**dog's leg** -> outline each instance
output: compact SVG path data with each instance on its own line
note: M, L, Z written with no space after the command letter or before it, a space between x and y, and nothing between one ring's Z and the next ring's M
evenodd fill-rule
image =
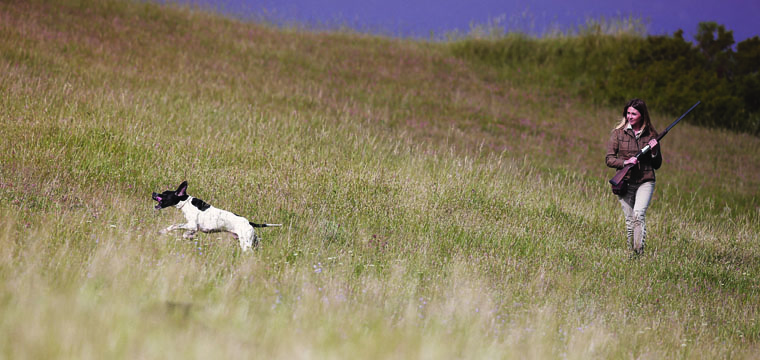
M160 230L159 233L161 234L165 234L172 231L177 229L181 225L172 225L168 227Z
M188 230L188 232L193 232L197 231L197 224L186 223L184 224L178 224L172 225L166 228L159 231L160 234L165 234L171 231L178 230L176 229L181 229Z
M258 248L259 242L259 238L255 232L253 234L252 245L254 248Z
M183 235L183 238L188 239L193 239L196 233L196 231L194 230L188 230L190 231L186 231Z
M252 228L249 230L243 231L235 237L239 240L239 244L243 252L250 250L253 244L257 241L255 233Z

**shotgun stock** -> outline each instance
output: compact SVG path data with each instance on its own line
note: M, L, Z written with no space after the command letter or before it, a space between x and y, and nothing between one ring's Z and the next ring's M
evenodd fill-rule
M616 174L608 181L614 187L618 186L623 180L628 172L634 165L632 164L628 164L616 172ZM658 144L663 137L683 118L692 110L702 102L698 101L676 120L666 128L666 130L660 134L657 138ZM647 145L639 151L635 156L638 159L643 155L649 152L650 148L649 145Z

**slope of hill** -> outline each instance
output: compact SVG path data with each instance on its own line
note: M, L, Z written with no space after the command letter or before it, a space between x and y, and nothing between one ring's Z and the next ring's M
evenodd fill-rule
M605 182L613 173L603 165L603 147L621 109L596 108L564 91L528 81L534 72L512 82L452 55L450 45L392 39L349 33L313 33L238 22L200 11L121 1L0 1L0 136L0 271L0 355L9 358L347 357L360 351L369 358L401 357L466 358L673 358L751 357L758 349L760 330L758 320L760 141L754 137L681 125L664 141L665 160L648 220L650 237L645 257L628 260L620 211ZM234 240L224 234L202 234L184 241L179 233L158 236L157 230L182 220L176 209L154 212L150 193L174 187L188 179L191 195L255 221L285 223L282 229L262 229L262 246L254 253L240 253ZM659 128L670 122L653 111Z

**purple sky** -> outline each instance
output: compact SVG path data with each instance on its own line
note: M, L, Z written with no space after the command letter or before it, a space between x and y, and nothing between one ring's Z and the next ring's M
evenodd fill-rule
M702 1L686 0L611 0L607 1L591 0L537 0L527 1L505 0L177 0L183 3L207 4L216 10L246 18L264 15L267 19L282 23L292 22L328 26L342 24L366 32L380 33L385 35L429 38L432 31L438 38L450 31L468 32L471 24L485 24L494 19L501 19L500 24L511 30L540 34L552 25L559 25L561 29L573 28L588 18L617 18L631 16L645 21L649 34L670 34L679 29L684 29L686 40L693 40L698 23L702 21L715 21L733 31L736 42L760 34L760 0L706 0Z

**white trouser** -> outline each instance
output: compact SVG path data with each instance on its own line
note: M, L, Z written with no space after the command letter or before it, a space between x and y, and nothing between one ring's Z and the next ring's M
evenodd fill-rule
M629 184L628 189L625 195L618 197L624 213L626 225L628 246L636 253L641 253L644 249L646 234L646 227L645 220L646 212L655 189L655 182L651 181L640 184Z

